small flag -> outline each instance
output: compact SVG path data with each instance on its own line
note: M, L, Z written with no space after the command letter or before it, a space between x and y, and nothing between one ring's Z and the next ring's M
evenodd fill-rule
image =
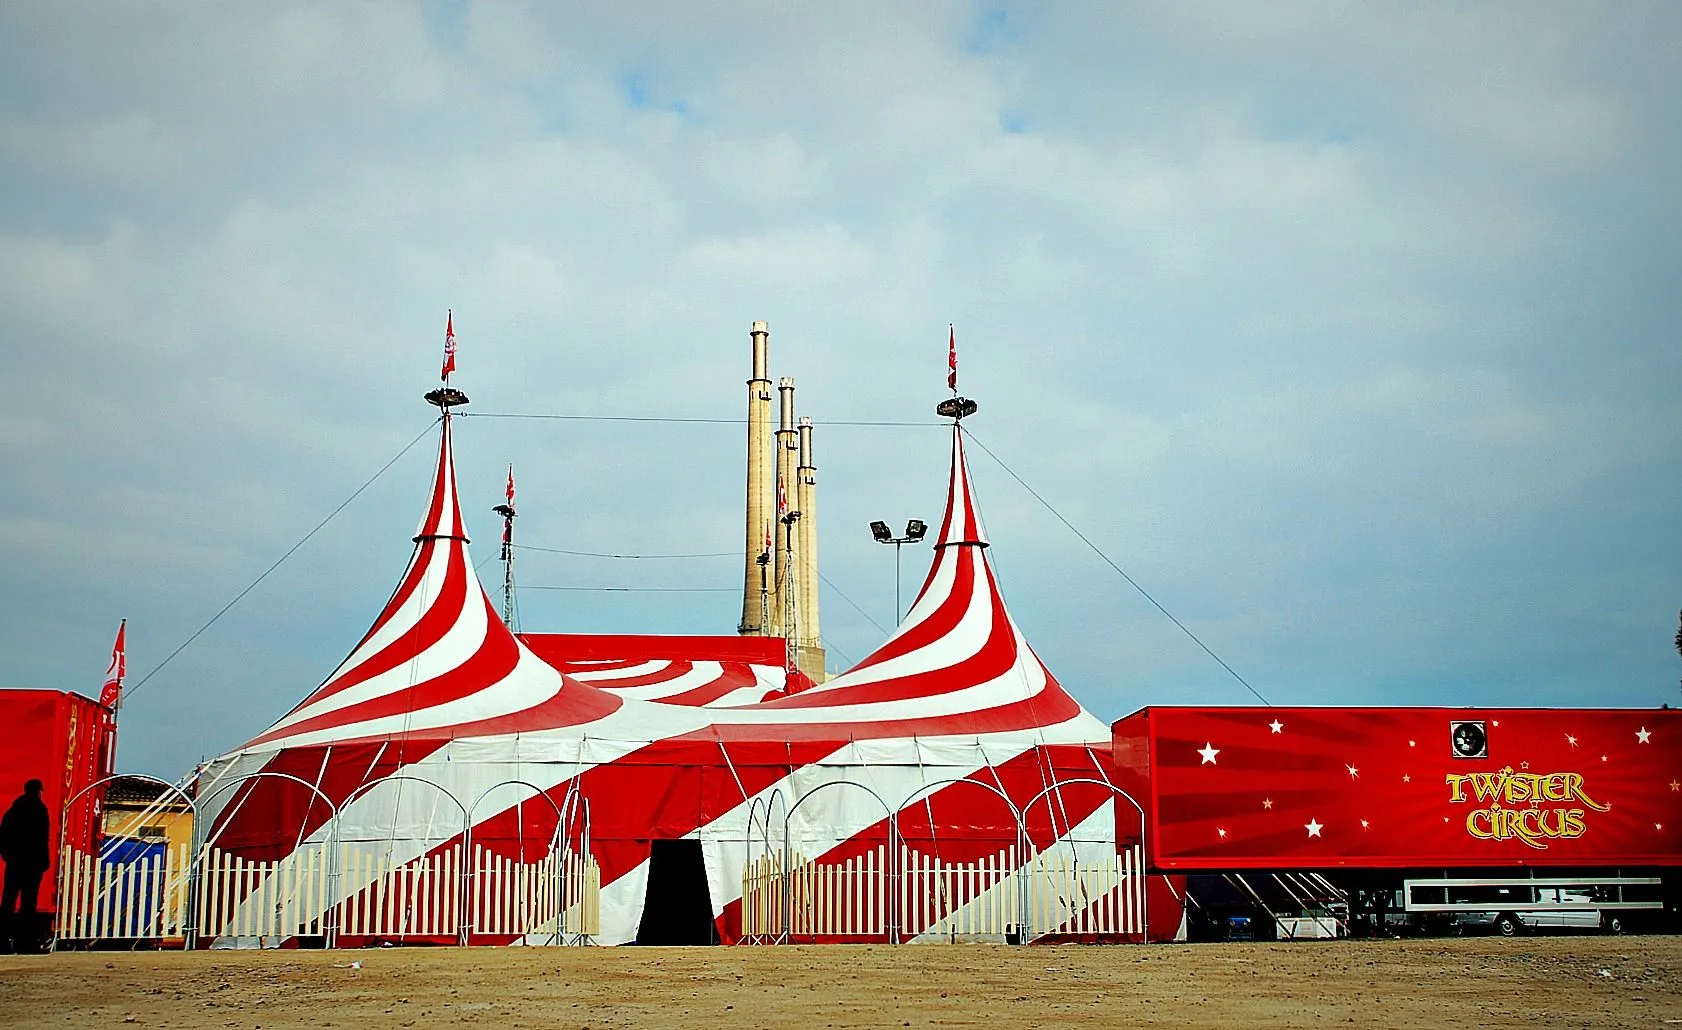
M456 340L453 328L453 311L447 311L447 320L444 355L441 373L441 379L447 382L448 378L456 369L455 357L456 353Z
M779 475L777 485L777 514L780 522L788 513L788 507L787 496L783 477Z
M506 498L509 506L513 506L515 498L515 482L511 463L508 468L508 475L506 487Z
M955 328L949 324L949 371L947 379L949 388L956 394L957 390L957 376L958 362L955 341Z
M99 703L106 708L114 710L119 703L124 677L126 673L126 658L125 647L126 619L120 623L105 681L100 694Z
M772 525L768 520L765 525L764 542L763 554L767 556L771 554L773 547Z

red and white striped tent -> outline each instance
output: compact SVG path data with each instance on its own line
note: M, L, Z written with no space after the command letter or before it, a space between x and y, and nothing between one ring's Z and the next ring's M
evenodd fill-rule
M1111 857L1141 839L1140 813L1110 790L1109 730L1062 689L1027 643L1003 604L969 483L961 432L954 426L948 503L927 577L905 620L885 643L853 669L823 684L785 683L764 669L714 675L704 661L636 653L632 637L618 654L583 654L538 635L535 649L505 628L475 575L456 492L449 416L445 414L431 495L400 584L370 630L322 685L257 738L207 764L200 777L200 841L251 859L273 860L326 839L335 809L333 839L379 849L390 863L417 862L464 839L516 862L536 861L560 840L580 844L582 800L589 811L588 849L601 867L600 944L635 939L648 887L651 841L699 839L718 940L740 938L744 864L788 845L807 858L841 864L894 840L949 864L996 856L1026 832L1028 852ZM1182 921L1176 892L1154 877L1149 893L1151 936L1173 936ZM334 889L342 900L366 888L347 866ZM947 906L981 901L960 895Z
M809 688L812 681L788 663L785 638L757 636L670 636L593 634L521 633L518 638L538 657L567 676L624 698L708 708L734 708Z

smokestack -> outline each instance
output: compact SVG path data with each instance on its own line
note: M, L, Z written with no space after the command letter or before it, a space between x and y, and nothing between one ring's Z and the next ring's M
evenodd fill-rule
M772 632L770 592L773 584L774 558L767 550L767 535L776 540L772 528L775 484L771 476L771 383L768 377L768 323L756 320L751 326L752 376L748 381L747 442L747 472L745 518L745 552L743 607L738 632L744 635L766 635Z
M815 682L821 683L826 679L825 666L826 657L821 642L819 615L819 579L815 492L816 488L816 470L813 448L813 425L809 416L798 419L798 505L801 515L796 542L797 593L796 660L800 668Z
M783 376L778 383L780 415L775 447L775 483L772 490L780 490L787 510L776 526L775 574L772 585L771 625L773 634L788 636L790 625L798 616L792 605L798 589L798 573L795 568L793 551L798 517L797 478L798 437L795 414L795 379Z

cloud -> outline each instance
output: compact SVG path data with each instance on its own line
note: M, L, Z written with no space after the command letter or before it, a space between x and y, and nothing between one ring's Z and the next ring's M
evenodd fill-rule
M506 462L519 467L525 540L574 550L703 553L741 547L741 427L484 418L510 412L735 417L741 408L748 322L770 319L774 375L794 375L819 431L824 574L879 623L892 608L892 563L863 525L939 513L946 448L939 429L823 426L826 419L924 420L943 385L946 323L957 323L964 391L982 400L976 436L1273 701L1649 703L1673 699L1676 549L1663 547L1682 508L1674 289L1682 215L1674 196L1677 15L1666 4L1540 5L1520 22L1494 11L1286 4L1261 8L947 3L797 10L751 4L663 10L519 3L128 11L63 2L0 14L0 270L10 402L0 418L0 591L0 684L94 688L118 617L131 618L132 669L145 673L426 428L444 310L454 309L470 406L457 440L469 526L487 540ZM425 439L142 691L124 714L124 764L166 774L250 737L335 665L391 589L422 499L432 442ZM982 452L970 455L1012 609L1051 668L1102 716L1146 703L1251 697ZM520 600L527 627L728 633L739 609L729 594L609 595L532 591ZM739 585L730 559L638 565L533 553L520 572L528 585ZM861 658L882 633L829 591L823 621L836 651Z

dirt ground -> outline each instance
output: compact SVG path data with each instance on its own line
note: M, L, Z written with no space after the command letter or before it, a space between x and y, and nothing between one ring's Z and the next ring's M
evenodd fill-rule
M1266 1027L1350 1025L1425 1028L1486 1026L1639 1027L1682 1025L1682 937L1573 938L1554 938L1118 947L1009 947L972 945L671 949L419 949L318 952L80 953L0 958L0 1026L228 1028L340 1027L373 1030L431 1026L561 1028L773 1027L1086 1026Z

